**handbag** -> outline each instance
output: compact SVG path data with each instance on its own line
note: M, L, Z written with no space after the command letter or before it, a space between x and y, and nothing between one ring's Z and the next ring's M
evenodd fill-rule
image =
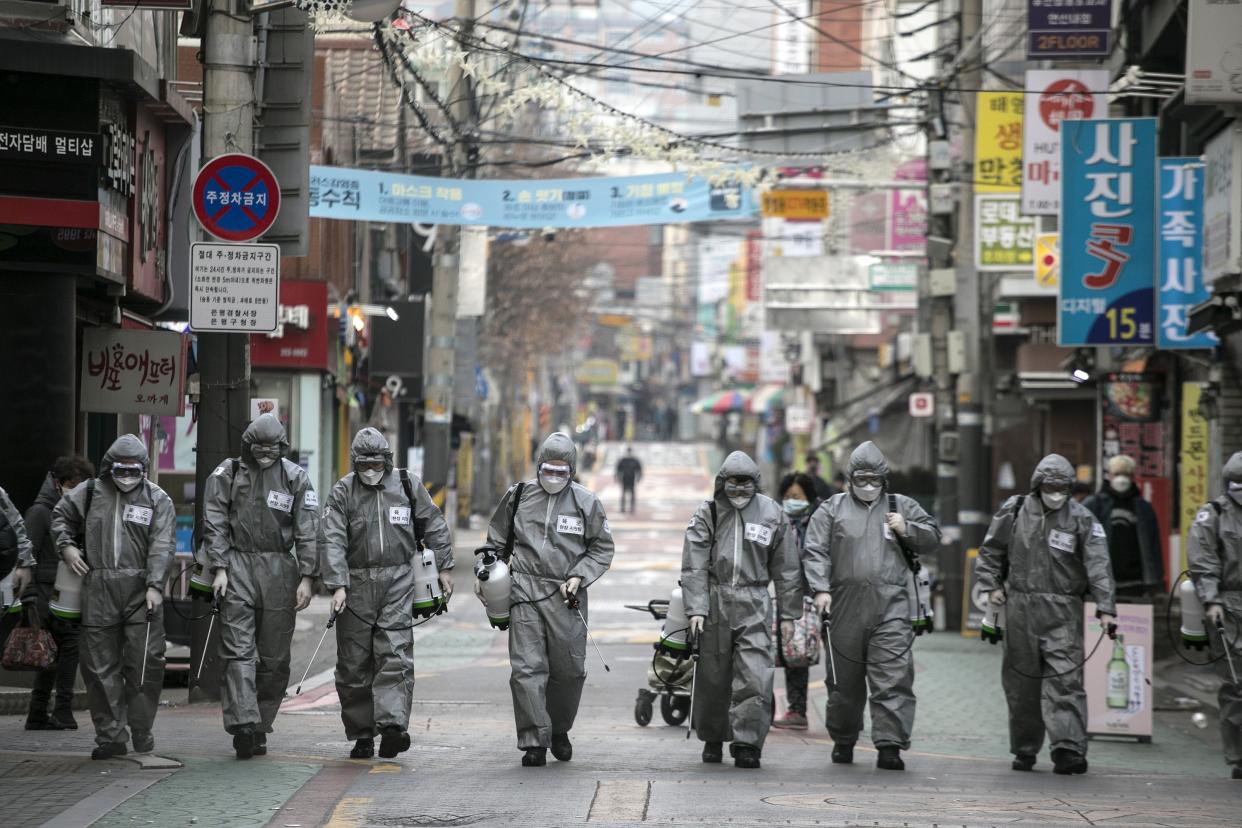
M16 628L12 630L4 647L0 665L7 670L30 670L43 671L55 664L57 656L57 646L50 632L40 625L38 613L31 610L31 605L25 605L23 609L22 620Z
M819 617L811 600L804 596L802 616L793 622L795 631L791 637L785 638L779 635L779 619L776 624L776 637L780 644L778 658L781 665L788 668L801 668L819 664L821 647Z

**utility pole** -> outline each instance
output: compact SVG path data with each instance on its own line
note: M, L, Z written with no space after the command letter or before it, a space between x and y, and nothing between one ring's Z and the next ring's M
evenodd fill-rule
M202 155L204 162L227 152L253 153L255 108L253 75L256 62L253 21L230 0L206 0L207 14L204 38ZM225 458L238 456L249 413L249 335L240 333L198 333L199 394L195 486L195 524L201 534L203 505L202 498L208 476ZM207 618L193 624L191 650L190 702L219 699L219 658L210 658L203 666L200 682L198 666L206 653L217 655L217 647L206 648ZM205 614L196 606L194 616ZM211 634L218 642L219 628Z
M442 246L437 254L433 276L429 335L427 345L427 376L425 385L424 480L435 503L443 511L446 506L447 487L451 465L451 437L455 375L455 344L461 232L457 226L441 226L437 232ZM466 177L472 176L473 97L468 80L461 66L450 67L449 82L449 106L455 122L463 126L467 133L454 143L451 159L445 159L448 169L463 169ZM456 0L454 14L463 46L472 32L477 0Z
M989 273L981 276L976 266L974 250L974 222L976 99L975 90L982 88L982 70L984 43L976 46L978 57L969 57L961 78L962 102L965 114L962 144L967 162L964 166L967 174L959 206L956 242L957 300L955 306L956 326L964 343L964 366L957 383L958 473L958 523L961 535L961 550L977 549L982 544L992 514L990 498L991 462L985 445L984 422L984 394L990 394L992 283ZM969 42L979 31L983 0L962 0L963 41ZM960 554L957 565L964 564Z

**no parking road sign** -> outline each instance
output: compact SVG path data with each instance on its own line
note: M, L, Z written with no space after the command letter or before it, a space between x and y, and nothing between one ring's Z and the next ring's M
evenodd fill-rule
M270 228L276 219L280 205L280 192L278 183L270 168L256 158L243 154L226 154L213 159L201 168L196 177L193 192L193 208L200 225L210 234L225 241L244 242L258 238Z

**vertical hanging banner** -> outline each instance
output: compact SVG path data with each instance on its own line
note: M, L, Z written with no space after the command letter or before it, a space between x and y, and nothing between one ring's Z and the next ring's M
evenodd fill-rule
M974 167L974 184L976 193L1015 193L1020 191L1022 184L1022 160L1024 92L978 92L976 99L976 133Z
M1160 190L1158 300L1158 346L1165 349L1212 348L1220 343L1215 333L1203 332L1188 336L1186 330L1190 308L1208 298L1209 293L1202 279L1203 213L1203 186L1204 166L1197 157L1160 158Z
M1105 117L1107 113L1107 92L1109 77L1107 70L1027 70L1025 87L1032 92L1032 111L1023 123L1023 143L1022 212L1028 215L1058 215L1060 206L1061 184L1061 122Z
M1058 320L1059 345L1150 345L1155 343L1155 305L1156 120L1151 118L1065 121L1062 125L1061 273Z
M1207 484L1209 471L1209 451L1210 435L1208 423L1199 408L1205 383L1187 382L1182 384L1180 449L1178 474L1180 489L1179 501L1180 511L1179 527L1182 537L1183 558L1181 569L1185 564L1185 543L1189 530L1196 518L1198 511L1209 499Z

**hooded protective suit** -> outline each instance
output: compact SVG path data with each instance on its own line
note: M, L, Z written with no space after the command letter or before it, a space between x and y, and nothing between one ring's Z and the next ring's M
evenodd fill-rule
M36 563L33 547L27 536L22 515L13 503L4 489L0 487L0 515L11 531L16 542L16 552L15 567L35 567ZM8 572L0 572L0 577L8 574Z
M1043 482L1072 483L1075 469L1064 457L1052 453L1039 463L1031 479L1032 495L1009 498L993 518L977 559L978 585L985 591L1005 589L1007 611L1002 682L1009 708L1010 750L1014 755L1035 756L1041 751L1046 731L1053 750L1064 749L1085 756L1087 748L1086 723L1087 708L1082 668L1072 669L1083 661L1083 599L1089 592L1101 613L1115 614L1114 588L1106 532L1089 510L1071 499L1053 513L1046 509L1037 490Z
M1216 670L1222 681L1218 694L1221 715L1220 726L1226 762L1242 766L1242 687L1233 681L1222 647L1230 645L1235 668L1242 668L1242 506L1226 493L1200 509L1190 530L1187 548L1190 575L1203 606L1218 604L1224 607L1226 635L1230 643L1224 646L1215 632L1211 636L1212 653L1217 660ZM1242 483L1242 452L1237 452L1228 460L1223 470L1226 483Z
M589 617L587 587L603 576L612 562L614 546L604 507L593 493L573 482L554 495L544 491L537 478L524 483L514 522L514 554L509 562L512 580L509 634L510 680L519 749L550 747L552 734L566 735L574 724L586 675L586 630L577 613L564 606L559 591L560 585L573 576L583 579L577 594L584 619ZM576 471L577 449L571 438L560 432L550 435L537 453L536 465L555 460L566 461ZM505 547L517 485L508 490L494 512L488 531L488 543L499 549Z
M780 504L757 492L762 484L759 468L750 457L741 451L729 454L716 476L713 500L700 505L685 532L681 580L686 616L705 616L693 698L694 729L703 742L731 742L761 750L770 727L774 671L774 652L771 621L773 609L767 585L774 582L781 621L794 621L802 616L803 592L797 541ZM743 509L735 508L725 494L725 481L731 477L747 477L755 483L756 494ZM715 502L716 522L712 522L711 502Z
M413 640L414 559L417 550L416 527L426 547L434 552L439 572L453 569L453 550L448 526L419 478L411 472L409 477L415 501L412 506L394 466L388 442L378 430L368 427L357 432L351 447L351 457L383 456L387 470L378 486L366 486L354 471L334 484L322 518L320 541L324 584L330 591L343 587L348 590L347 605L336 621L337 663L335 680L348 740L373 738L386 727L408 728L414 679Z
M249 726L259 733L269 733L290 677L290 648L294 630L297 588L300 578L318 576L318 498L304 469L282 456L289 449L285 429L274 415L264 414L251 423L243 434L240 460L224 460L208 479L205 487L203 543L210 571L226 569L229 583L220 609L219 640L225 665L222 699L224 727L230 734ZM255 444L280 446L282 457L267 469L260 468L251 450Z
M145 478L130 492L122 492L111 480L111 465L117 461L136 461L150 465L145 445L135 435L127 434L117 439L103 457L99 478L81 483L59 501L53 512L52 531L61 552L81 535L85 537L84 556L90 568L82 583L80 662L98 745L127 742L127 725L132 731L136 748L149 738L163 682L165 643L162 606L154 611L147 650L142 650L146 636L145 595L148 588L162 592L175 549L175 514L172 502L164 491ZM88 487L95 482L88 515L84 513ZM144 657L146 661L145 684L140 684Z
M805 546L805 575L813 593L828 592L832 595L832 646L843 656L835 659L836 684L830 686L826 725L837 745L853 745L862 731L869 686L873 745L908 750L916 711L912 646L911 604L912 574L897 536L887 524L888 491L869 504L847 490L826 500L812 516ZM906 521L906 547L920 556L931 554L941 542L938 524L912 498L896 494L897 509ZM868 440L856 448L849 459L846 474L848 480L857 472L871 472L886 478L890 469L880 449Z

